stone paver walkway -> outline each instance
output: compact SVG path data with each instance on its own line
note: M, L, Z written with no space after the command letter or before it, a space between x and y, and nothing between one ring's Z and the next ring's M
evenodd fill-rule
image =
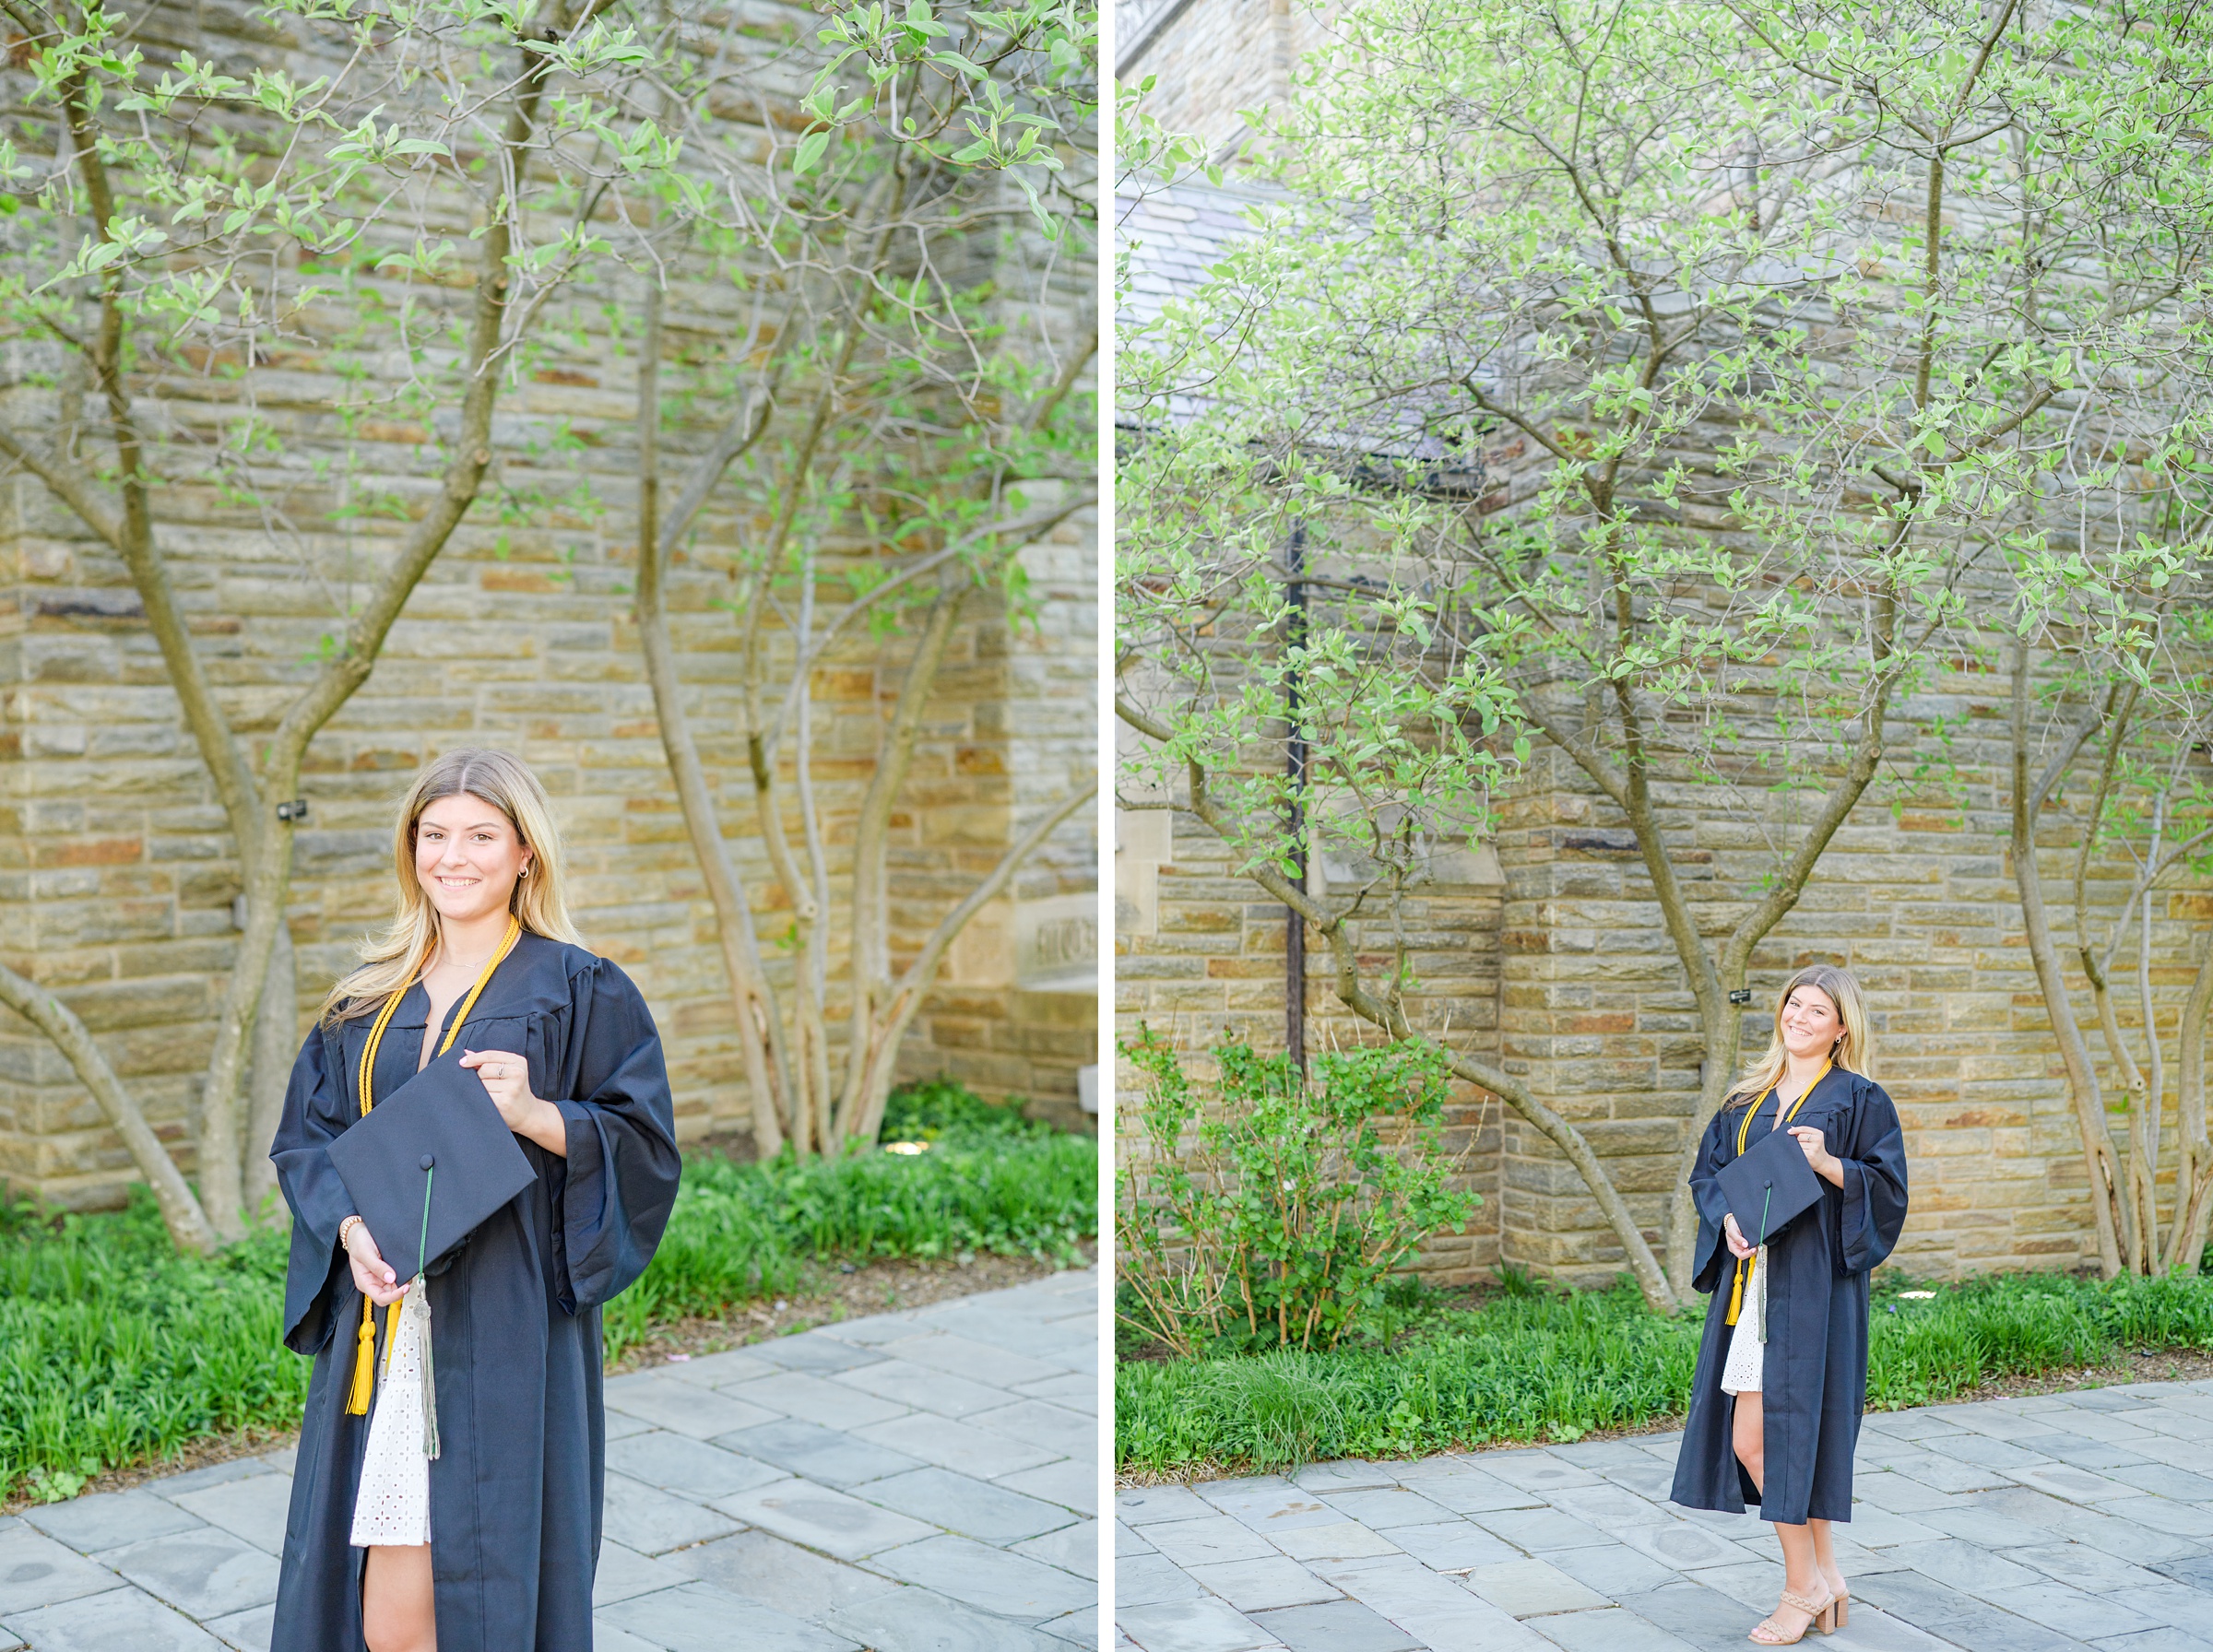
M1118 1499L1118 1646L1154 1652L1743 1652L1748 1630L1774 1602L1782 1575L1774 1531L1756 1518L1686 1512L1666 1503L1678 1436L1657 1436L1379 1464L1348 1460L1313 1466L1294 1475L1130 1491ZM2213 1383L2150 1384L1867 1416L1857 1465L1855 1516L1837 1543L1852 1598L1849 1628L1805 1645L1836 1652L2213 1652Z
M603 1548L595 1589L597 1652L1055 1652L1096 1645L1096 1270L1086 1270L902 1313L864 1318L615 1379L608 1384L609 1462ZM0 1523L0 1652L266 1652L290 1487L290 1454L274 1454L47 1506Z

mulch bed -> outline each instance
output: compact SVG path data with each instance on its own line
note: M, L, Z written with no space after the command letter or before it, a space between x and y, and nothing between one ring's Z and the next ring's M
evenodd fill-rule
M959 1257L943 1260L894 1259L824 1271L815 1291L751 1305L723 1316L691 1319L666 1326L648 1342L632 1347L608 1372L611 1375L668 1363L671 1355L691 1356L718 1351L858 1317L925 1306L937 1302L1013 1286L1063 1271L1051 1262L965 1252ZM79 1494L116 1492L186 1471L256 1456L293 1444L298 1431L256 1428L224 1433L192 1442L165 1457L103 1472L86 1481ZM20 1496L0 1503L0 1517L37 1506L36 1499ZM1087 1261L1096 1263L1096 1242L1084 1240L1079 1246Z

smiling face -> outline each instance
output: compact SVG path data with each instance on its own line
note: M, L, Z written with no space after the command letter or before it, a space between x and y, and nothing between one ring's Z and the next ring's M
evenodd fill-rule
M1844 1030L1837 1006L1828 994L1809 984L1802 984L1791 990L1781 1014L1781 1032L1785 1047L1796 1057L1818 1059L1828 1056Z
M472 795L457 793L427 805L415 827L415 860L418 880L442 918L465 923L507 909L515 885L533 858L515 825L498 807Z

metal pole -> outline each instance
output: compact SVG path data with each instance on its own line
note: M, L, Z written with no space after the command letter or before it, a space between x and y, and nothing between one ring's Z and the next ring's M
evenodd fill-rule
M1308 871L1303 800L1308 750L1303 734L1299 674L1295 666L1286 675L1286 703L1288 725L1286 775L1291 786L1287 827L1292 851L1292 882L1304 889ZM1285 936L1285 1046L1296 1072L1306 1071L1306 968L1304 922L1296 911L1287 911ZM1303 579L1304 526L1295 526L1287 547L1287 647L1302 648L1307 635L1305 588Z

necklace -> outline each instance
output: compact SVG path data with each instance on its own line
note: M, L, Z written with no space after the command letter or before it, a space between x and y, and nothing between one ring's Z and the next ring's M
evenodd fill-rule
M503 936L502 941L496 944L484 957L478 960L463 962L447 956L443 956L438 963L432 967L442 970L454 969L465 974L479 970L487 960L504 951L507 939ZM440 946L442 954L446 951L445 944L442 937Z

